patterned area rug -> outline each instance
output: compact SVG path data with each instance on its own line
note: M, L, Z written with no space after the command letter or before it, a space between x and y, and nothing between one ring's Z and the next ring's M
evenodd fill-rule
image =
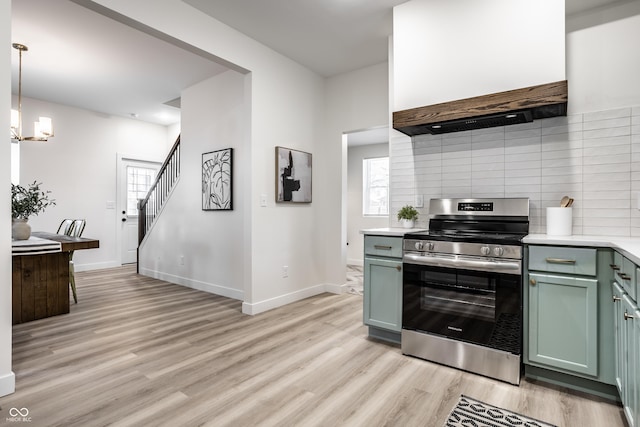
M445 427L508 427L512 426L527 427L556 427L556 426L499 408L493 406L462 395L457 404L451 412L445 424Z

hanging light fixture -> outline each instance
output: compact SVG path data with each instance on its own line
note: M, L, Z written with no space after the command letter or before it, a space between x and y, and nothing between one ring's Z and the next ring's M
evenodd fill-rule
M48 138L54 136L51 117L39 117L39 121L34 123L34 136L30 137L26 137L22 135L22 53L28 50L28 47L22 44L17 43L13 43L12 46L19 51L19 71L18 94L18 110L12 109L11 112L11 138L20 141L48 141Z

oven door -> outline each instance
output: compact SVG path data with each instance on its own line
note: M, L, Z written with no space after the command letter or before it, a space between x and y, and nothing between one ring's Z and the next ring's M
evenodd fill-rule
M468 342L521 355L521 327L522 319L521 288L521 275L404 263L403 268L403 328L446 337L457 340Z

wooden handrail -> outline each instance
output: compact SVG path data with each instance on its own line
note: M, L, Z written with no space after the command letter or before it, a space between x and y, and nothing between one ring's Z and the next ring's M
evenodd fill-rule
M167 157L160 169L154 182L150 188L145 198L138 201L138 245L142 242L154 221L168 197L180 174L180 136L178 136Z

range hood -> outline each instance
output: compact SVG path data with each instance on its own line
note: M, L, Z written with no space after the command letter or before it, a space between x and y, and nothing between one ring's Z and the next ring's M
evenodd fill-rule
M530 122L537 119L559 116L566 116L568 99L567 80L556 82L454 101L399 111L393 113L393 128L409 136L425 134L439 134Z

